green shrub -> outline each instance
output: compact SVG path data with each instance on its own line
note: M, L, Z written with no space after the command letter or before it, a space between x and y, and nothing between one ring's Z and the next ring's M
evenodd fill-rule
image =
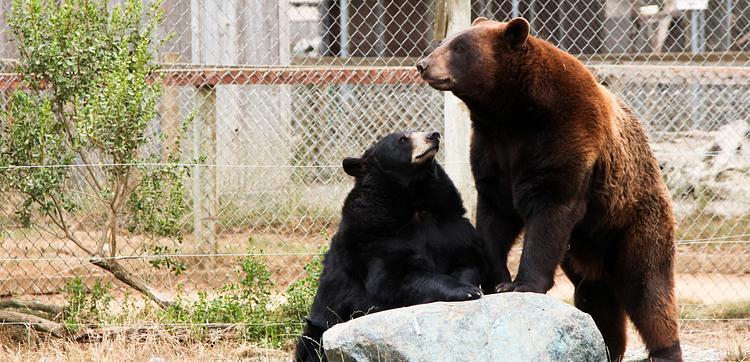
M161 316L164 324L185 324L191 326L194 338L201 339L206 337L211 324L227 323L237 325L240 330L240 337L258 344L276 348L282 347L294 339L301 331L304 319L308 314L316 291L322 267L322 256L316 256L305 266L306 276L292 283L286 290L287 301L279 305L273 305L271 298L273 287L271 274L262 258L251 251L252 255L242 258L239 262L240 267L237 273L238 281L224 286L214 295L204 292L199 292L197 301L187 302L178 297L174 305L164 311Z
M286 291L287 301L282 307L285 316L291 320L301 322L309 315L313 299L317 290L320 278L323 268L323 257L328 247L324 247L320 249L320 254L315 256L304 268L306 275L302 278L290 284Z
M240 325L243 337L261 342L265 337L263 328L266 324L269 314L268 310L272 288L271 274L267 267L258 256L249 256L240 260L239 269L237 273L238 281L223 286L214 296L204 291L199 292L197 301L187 302L180 298L162 314L162 320L166 323L190 324L194 327L194 337L199 339L205 337L212 324L227 323Z
M109 307L112 297L110 293L111 283L102 284L98 279L90 290L79 277L76 277L68 282L62 290L65 295L67 303L64 315L64 326L70 331L77 331L81 326L94 325L99 325L106 321L109 316Z

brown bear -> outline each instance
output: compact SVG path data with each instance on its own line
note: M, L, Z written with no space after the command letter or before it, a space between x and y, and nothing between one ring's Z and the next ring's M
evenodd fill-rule
M592 316L603 335L613 361L622 359L626 343L626 314L631 319L643 338L652 358L679 361L682 357L678 334L678 309L674 294L674 221L669 193L665 185L641 124L628 107L601 85L579 60L545 41L529 35L529 23L521 17L502 23L478 17L471 27L447 38L427 57L419 61L417 67L423 79L435 89L452 92L468 106L472 123L471 164L478 194L477 226L486 243L485 252L492 261L491 279L498 292L529 292L546 293L552 286L556 268L560 265L575 287L575 305ZM523 229L525 234L518 273L513 281L506 264L509 250Z

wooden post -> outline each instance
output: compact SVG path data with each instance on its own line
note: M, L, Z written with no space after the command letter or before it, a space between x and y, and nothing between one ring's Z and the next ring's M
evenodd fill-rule
M288 15L289 9L289 0L279 0L278 9L278 58L277 60L278 64L285 67L290 65L291 61L290 47L291 43L290 37L291 29L291 23ZM288 136L292 134L291 128L292 110L292 85L278 85L279 90L278 95L279 104L278 108L279 112L278 120L281 124L280 130L283 130L281 134Z
M195 244L198 252L218 252L216 241L216 227L218 200L216 178L217 169L216 164L217 160L216 153L217 146L216 137L216 92L214 87L203 86L198 89L196 99L198 114L193 123L192 143L193 147L193 158L205 160L193 166L193 197L194 231Z
M469 150L471 135L471 123L468 109L465 104L450 92L444 92L444 122L445 168L447 173L452 179L462 196L471 220L475 217L476 195L475 188L469 162ZM471 23L471 0L446 0L447 27L447 36L469 27Z
M180 128L180 113L178 97L179 97L179 87L167 85L163 86L163 93L159 104L160 126L160 132L163 137L160 148L162 160L166 160L174 150L175 142L177 133ZM159 60L163 66L176 63L179 61L180 54L175 52L162 53Z
M277 12L278 20L278 61L280 65L287 66L289 65L291 56L290 53L290 42L291 44L290 35L291 31L289 18L288 14L289 10L289 0L279 0Z

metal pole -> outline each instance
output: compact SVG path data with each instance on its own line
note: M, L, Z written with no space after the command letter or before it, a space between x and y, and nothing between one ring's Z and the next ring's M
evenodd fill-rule
M511 11L512 18L514 18L520 16L520 0L513 0L512 3L512 13Z
M565 44L564 41L566 34L566 29L572 28L565 24L567 16L566 12L562 10L564 5L571 5L569 4L565 4L561 1L558 7L554 9L554 15L557 19L558 23L556 27L556 40L558 47L559 47L566 51L570 51L571 46Z
M383 57L385 54L385 26L384 17L385 11L384 0L378 0L374 8L376 17L376 21L375 28L376 40L375 49L377 57Z
M703 10L691 10L691 50L693 54L703 52L705 47L704 24ZM702 120L701 104L702 100L701 93L701 84L690 84L691 100L691 119L692 127L697 127L701 124Z
M339 56L343 58L349 58L349 28L349 0L339 0L340 10L339 24L340 28L340 51Z
M488 5L486 0L477 0L476 2L479 10L478 12L478 16L484 16L488 18L492 19L494 14L489 14L489 12Z
M535 0L530 0L529 3L529 20L531 27L531 34L535 36L538 34L537 30L539 26L538 24L537 17L537 12Z
M723 35L722 40L723 50L727 51L730 50L733 42L732 33L732 22L734 5L733 0L725 0L724 29L725 33Z
M340 12L339 22L340 28L340 47L339 58L350 58L349 45L349 27L350 23L349 12L349 0L339 0ZM341 119L345 119L351 115L349 100L351 99L353 91L353 85L349 84L343 84L338 87L339 105L337 108L338 113L341 115ZM331 121L329 118L329 127L331 127Z
M704 51L705 41L704 31L705 29L703 22L704 18L702 10L691 10L691 51L694 53L699 53Z

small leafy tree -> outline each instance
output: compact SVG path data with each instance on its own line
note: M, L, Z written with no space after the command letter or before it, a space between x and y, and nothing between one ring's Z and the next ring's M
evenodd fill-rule
M16 214L21 222L27 224L38 218L40 227L67 240L91 256L93 264L112 273L116 278L150 298L162 307L168 307L172 302L160 297L140 279L117 262L118 236L124 227L157 236L178 236L180 220L185 210L182 181L185 169L178 166L158 167L139 167L163 156L151 154L144 147L149 140L148 125L156 116L155 109L161 88L152 76L157 67L153 52L158 46L154 32L162 17L159 0L144 8L143 0L125 0L118 6L108 7L108 0L14 0L8 22L18 43L20 57L17 71L23 79L0 118L0 167L0 187L24 196ZM97 228L95 240L81 238L75 213L84 210L98 210ZM179 161L179 143L175 145L165 162Z

